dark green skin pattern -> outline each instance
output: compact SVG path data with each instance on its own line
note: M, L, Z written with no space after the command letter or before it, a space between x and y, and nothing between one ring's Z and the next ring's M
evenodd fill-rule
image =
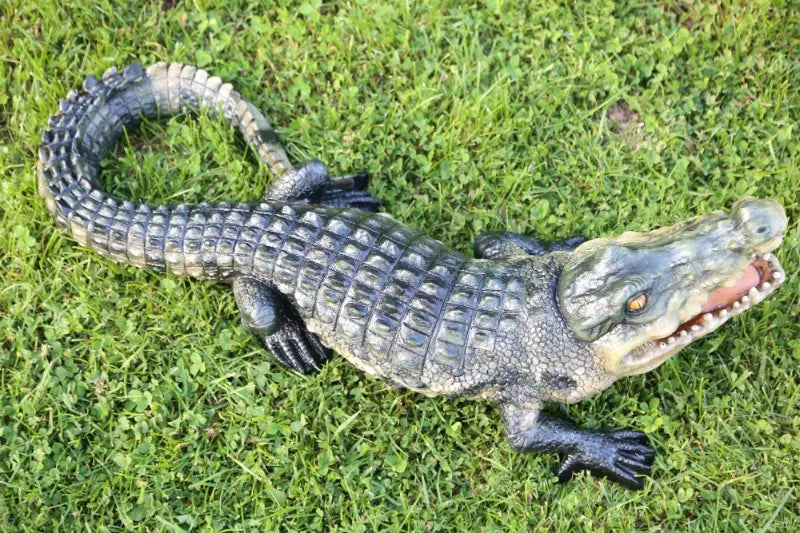
M279 362L302 373L313 372L328 359L333 349L366 373L424 394L484 398L498 403L512 448L526 452L558 452L564 457L558 478L568 480L573 472L585 468L634 488L641 488L654 454L642 432L581 430L566 421L540 413L544 401L574 402L604 389L625 372L612 372L607 348L597 348L604 339L593 324L576 336L560 308L587 310L559 298L589 298L592 318L604 310L580 290L582 276L592 275L592 261L577 263L573 253L584 238L548 244L531 237L507 233L483 235L477 240L473 259L377 211L380 203L366 192L366 175L330 177L324 165L315 161L293 167L267 119L228 84L195 67L160 63L146 69L133 64L121 72L111 68L100 80L90 75L81 91L71 91L43 134L38 167L40 193L57 222L81 244L122 263L231 284L246 329L258 337ZM260 202L168 206L137 204L112 198L103 191L99 181L99 162L124 129L146 118L163 117L200 109L222 116L237 128L260 160L277 176ZM713 219L715 235L743 234L742 225L723 215ZM627 319L609 315L602 323L603 331L617 331ZM564 269L569 268L575 286L558 287ZM762 204L753 204L746 213L764 211ZM784 230L773 227L772 238Z

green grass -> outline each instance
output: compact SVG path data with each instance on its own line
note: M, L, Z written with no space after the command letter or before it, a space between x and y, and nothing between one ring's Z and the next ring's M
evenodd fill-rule
M203 0L149 5L18 0L0 7L0 531L34 530L295 531L611 531L790 531L800 526L800 314L797 267L800 257L800 52L800 6L795 2L726 2L708 7L675 1L614 4L610 1L544 2L427 2L305 2L258 10L241 0L217 9ZM593 237L647 229L730 205L745 194L776 198L786 207L792 223L779 255L790 278L772 299L645 376L623 380L592 400L562 410L583 426L644 428L658 452L651 478L640 493L584 475L564 486L554 483L555 456L516 455L506 445L497 411L488 403L425 398L368 378L338 359L312 378L299 378L277 365L240 326L230 290L213 284L168 277L112 263L79 247L54 226L37 194L33 169L40 132L67 91L110 66L161 60L194 62L231 81L272 119L294 162L317 157L338 174L365 170L373 176L371 190L393 216L465 252L478 232L505 229L558 238L580 233ZM230 130L213 121L184 119L132 131L106 163L105 183L116 195L139 200L255 199L270 178ZM629 116L627 129L610 119Z

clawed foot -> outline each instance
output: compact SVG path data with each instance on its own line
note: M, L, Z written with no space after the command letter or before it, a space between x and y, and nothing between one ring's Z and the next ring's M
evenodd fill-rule
M304 374L310 374L319 369L330 358L330 353L321 343L316 335L307 331L303 326L291 321L275 333L264 338L264 344L279 362Z
M374 212L378 211L380 207L380 200L376 199L366 191L368 183L368 175L365 173L357 173L331 179L327 188L325 189L317 203L334 207L359 209Z
M579 445L580 450L565 455L557 474L560 482L568 481L574 472L585 469L618 482L631 489L642 489L645 480L636 474L646 475L650 473L655 451L646 446L648 440L645 434L637 431L617 430L608 432L586 432L586 436Z

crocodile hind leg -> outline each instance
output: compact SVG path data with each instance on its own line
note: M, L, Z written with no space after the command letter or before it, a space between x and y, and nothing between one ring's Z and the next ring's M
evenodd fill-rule
M265 191L264 200L311 203L343 208L355 208L374 212L378 210L381 202L369 194L366 190L368 179L367 175L362 173L333 178L331 178L325 165L318 161L310 161L294 169L287 170Z
M278 361L284 365L304 374L311 374L320 368L330 357L330 353L321 343L316 335L308 331L293 308L280 293L268 285L252 278L242 276L233 279L233 289L236 301L242 315L242 324L245 329L257 336Z
M316 335L308 331L289 302L275 290L262 282L249 278L241 277L234 280L234 293L241 312L244 327L258 336L279 362L302 373L307 374L314 372L330 357L330 352L323 347ZM310 161L300 166L284 171L264 193L263 200L297 203L311 203L376 211L381 203L363 190L367 185L366 175L358 174L336 178L330 178L327 167L319 161Z
M596 475L604 476L632 489L642 489L645 480L639 476L649 474L655 453L647 444L648 440L644 433L627 430L595 430L578 428L566 420L541 414L538 410L525 409L508 403L500 405L508 441L515 451L531 453L558 453L562 459L557 475L560 482L568 481L576 471L585 469Z
M485 233L478 236L474 243L474 254L476 258L485 259L498 259L516 256L535 255L542 255L556 251L572 251L587 239L581 236L570 237L561 241L551 242L541 240L533 236L507 232Z

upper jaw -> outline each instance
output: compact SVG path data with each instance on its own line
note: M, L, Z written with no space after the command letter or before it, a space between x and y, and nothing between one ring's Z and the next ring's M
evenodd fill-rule
M760 275L758 283L745 294L724 306L705 313L696 315L680 325L675 331L663 338L651 339L623 356L611 371L620 376L641 374L658 366L690 343L714 331L727 321L760 303L776 290L785 280L785 273L781 265L771 252L762 254L754 254L750 263L756 267Z

